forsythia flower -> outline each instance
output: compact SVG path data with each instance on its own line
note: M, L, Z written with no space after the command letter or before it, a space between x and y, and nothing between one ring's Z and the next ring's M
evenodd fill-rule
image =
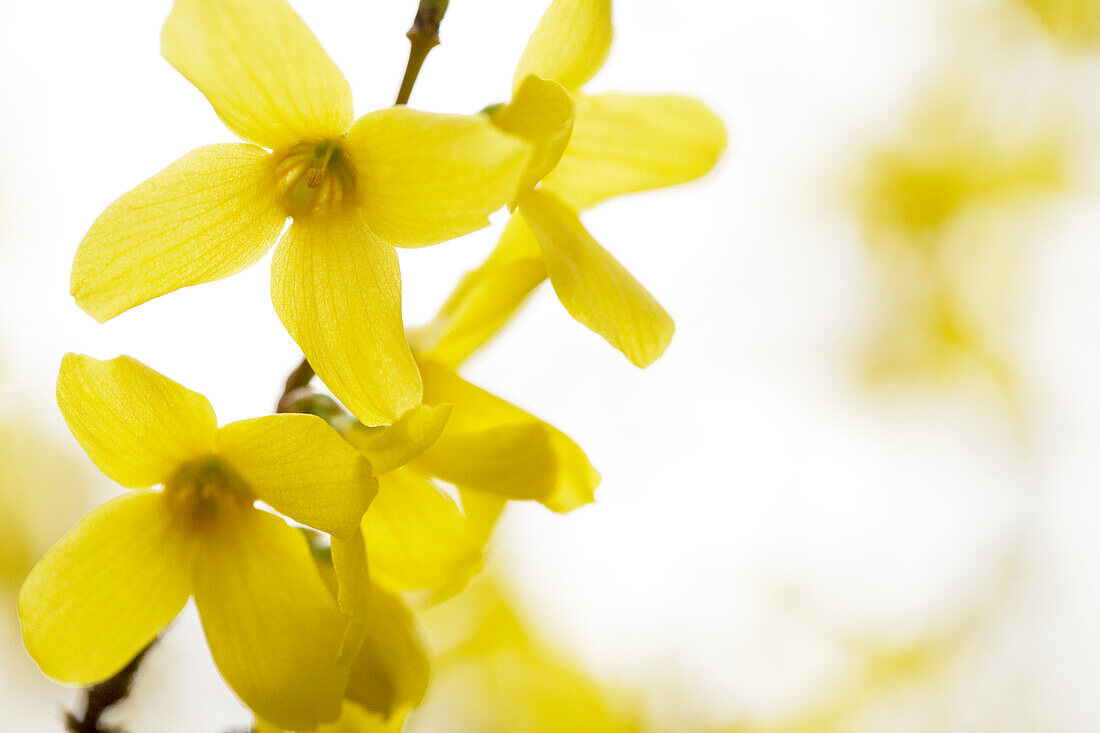
M673 321L653 297L583 227L576 212L619 194L662 187L692 180L711 170L727 145L723 123L699 101L678 95L584 94L579 90L602 68L612 39L611 0L555 0L541 19L524 52L514 76L512 103L492 109L492 118L500 128L527 141L533 151L512 203L519 213L511 218L495 251L481 268L467 275L441 315L443 322L434 324L423 333L433 356L455 366L497 330L547 276L568 313L611 343L637 365L645 367L661 355L672 337Z
M1058 42L1070 48L1085 50L1095 50L1100 43L1100 0L1022 0Z
M163 55L203 92L225 124L246 142L198 148L111 205L92 226L75 256L71 286L79 306L101 321L164 293L235 274L257 261L281 237L287 218L294 220L276 249L272 265L272 297L275 309L321 379L358 418L371 425L390 423L421 400L421 385L402 327L399 267L394 247L417 247L447 240L487 225L487 216L512 196L526 157L525 145L493 128L485 115L461 116L423 113L400 107L373 112L353 122L350 86L300 18L283 0L177 0L162 32Z
M91 512L36 565L21 590L18 607L26 647L46 674L64 683L86 685L106 679L122 668L178 614L189 597L194 597L214 660L230 687L258 714L290 729L307 729L337 717L348 670L336 664L345 622L314 564L305 537L277 516L253 506L258 499L297 521L341 538L351 537L376 490L369 463L315 415L272 415L219 426L209 401L127 356L106 362L70 354L63 361L57 388L59 406L74 436L101 470L120 484L136 490ZM145 490L162 483L161 491Z
M578 445L560 431L517 407L460 378L452 369L422 357L419 361L426 404L450 407L449 416L415 440L405 439L405 446L415 446L412 452L395 460L384 455L378 442L385 434L373 435L371 429L356 425L343 432L346 438L363 452L374 466L380 491L361 522L373 579L384 586L422 600L437 601L460 590L482 565L482 550L506 500L535 500L561 513L591 502L600 477ZM445 484L456 488L458 502L441 488Z

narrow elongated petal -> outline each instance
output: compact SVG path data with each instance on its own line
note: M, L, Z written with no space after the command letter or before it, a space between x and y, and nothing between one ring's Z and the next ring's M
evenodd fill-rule
M646 95L606 93L595 95L581 95L575 100L573 133L565 153L556 167L544 180L544 186L575 208L582 209L616 195L674 185L696 179L712 169L726 148L727 136L722 120L697 99L678 95Z
M673 320L649 292L591 236L581 223L575 211L555 196L540 190L528 193L521 202L521 211L541 244L550 280L562 303L574 318L603 337L637 366L644 367L656 360L668 346L674 330Z
M328 388L359 420L369 425L391 424L407 410L420 403L421 384L402 325L400 272L395 249L375 236L356 210L338 214L305 218L294 222L275 254L272 264L272 300L281 320Z
M386 718L401 710L415 708L421 703L427 691L431 669L424 636L416 617L400 599L379 587L373 587L370 594L369 631L358 657L352 667L345 697Z
M242 139L273 149L320 137L335 139L345 133L353 120L350 86L303 21L284 0L176 0L161 34L162 55L206 96L223 122Z
M357 531L361 519L377 489L369 462L345 441L319 417L302 414L277 414L239 421L225 426L218 431L218 449L260 499L293 520L336 536L347 537Z
M451 370L439 364L421 360L426 400L446 400L454 405L449 426L428 451L409 465L415 469L437 477L466 491L475 490L506 498L539 500L555 511L567 511L591 501L600 477L576 444L558 430L517 407L460 378Z
M343 628L336 603L314 566L306 540L300 532L272 514L249 508L222 517L203 537L195 563L194 594L212 656L228 685L256 715L290 730L311 730L321 722L333 721L339 716L341 689L346 677L338 671L336 661Z
M490 339L515 315L531 293L547 276L540 244L522 217L517 214L510 218L495 249L481 266L465 274L456 288L431 323L416 333L415 347L430 359L455 368Z
M500 129L525 141L532 147L525 170L519 182L516 197L534 186L555 167L565 151L570 138L573 122L573 103L570 95L559 83L540 78L532 74L525 79L515 91L512 101L491 115L492 122Z
M369 571L364 538L360 527L356 532L345 540L333 535L331 543L331 556L333 572L336 580L338 605L347 622L341 644L338 661L342 665L350 664L358 654L369 629L368 613L372 590L369 580Z
M90 685L114 675L134 657L181 611L191 591L190 555L184 538L177 530L160 494L141 492L122 496L94 510L49 551L30 573L19 594L18 608L25 646L46 675L67 684Z
M357 189L370 226L383 240L400 247L420 247L448 240L487 226L489 214L503 206L513 196L527 157L527 146L492 125L487 115L463 116L425 113L400 106L374 112L359 119L348 134L347 145L357 173Z
M529 40L516 69L512 88L517 90L529 73L556 81L570 91L576 91L594 76L604 64L610 49L613 34L611 0L554 0L543 16Z
M419 405L406 412L393 425L371 428L356 423L343 433L343 437L368 459L375 475L380 475L404 465L424 452L439 436L445 427L451 411L451 405L444 404L436 406Z
M213 409L205 397L189 390L127 355L108 361L100 361L88 356L67 353L63 360L57 382L58 405L70 429L83 448L101 470L120 484L132 488L147 487L166 481L182 462L213 451L217 421Z
M401 468L379 477L379 494L362 523L373 580L393 591L415 594L426 600L439 600L458 592L481 567L483 543L470 529L460 509L453 499L432 484L428 477L407 468Z
M79 306L99 321L105 321L130 308L183 287L217 280L238 273L261 258L281 233L286 217L271 188L272 158L259 147L240 144L223 144L198 148L117 200L95 221L78 248L71 273L71 290Z

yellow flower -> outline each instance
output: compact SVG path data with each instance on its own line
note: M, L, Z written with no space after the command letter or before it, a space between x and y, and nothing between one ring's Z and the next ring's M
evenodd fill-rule
M294 220L276 250L272 264L272 297L276 311L323 381L354 414L369 425L389 423L420 401L421 384L402 329L399 267L394 247L418 247L444 241L488 225L487 215L508 201L526 159L525 145L494 129L486 117L431 114L398 107L371 113L353 122L350 86L299 17L283 0L177 0L162 32L162 54L206 95L222 121L246 143L214 145L197 149L119 199L99 217L81 243L73 265L71 287L79 306L101 321L178 288L227 277L253 264L281 237L287 218Z
M281 518L253 506L257 499L299 522L339 537L351 537L376 490L368 462L313 415L272 415L219 426L209 401L127 356L105 362L70 354L63 361L57 388L58 404L73 434L102 472L133 491L92 511L35 566L20 592L18 607L26 647L47 676L69 684L89 685L109 677L123 667L177 615L189 597L194 596L214 660L230 687L257 713L290 729L307 729L337 717L347 671L336 666L344 623L314 564L304 537Z
M692 180L711 170L726 146L726 133L720 120L699 101L678 95L584 94L581 89L602 67L609 51L612 33L610 0L554 0L529 41L514 76L512 103L492 110L493 121L504 130L525 140L534 150L512 203L520 212L510 220L495 251L481 268L468 274L435 323L424 334L433 357L454 366L495 333L519 307L530 292L547 277L568 312L644 368L666 349L674 328L671 318L641 284L585 230L576 212L619 194L658 188Z
M1100 0L1021 0L1029 8L1057 41L1070 49L1095 50L1100 43Z

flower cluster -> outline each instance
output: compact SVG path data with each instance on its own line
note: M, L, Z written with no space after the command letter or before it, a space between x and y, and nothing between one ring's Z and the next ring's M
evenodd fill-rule
M65 683L89 686L114 676L148 646L193 597L214 659L229 686L255 714L261 730L310 730L341 720L342 730L397 729L426 694L431 664L411 605L434 602L459 592L481 567L483 550L507 501L535 501L562 513L591 502L600 477L579 447L554 427L458 376L460 363L492 337L546 278L569 313L641 367L652 363L668 346L674 327L663 307L584 229L577 212L615 195L691 181L714 167L726 144L724 125L700 102L676 95L588 94L580 91L606 60L612 37L610 0L554 0L518 62L511 100L474 115L429 114L400 105L354 118L349 84L285 0L177 0L161 34L163 56L202 92L240 143L201 146L110 205L92 226L76 252L70 287L78 305L100 322L176 289L230 276L257 262L273 245L271 298L279 317L304 354L303 378L283 395L279 413L221 425L209 401L130 357L65 356L57 382L57 402L74 436L99 469L131 491L91 512L37 564L20 591L19 612L26 646L46 675ZM504 206L513 213L487 262L464 278L430 325L405 331L396 248L434 245L489 225L488 216ZM332 396L308 386L315 373Z

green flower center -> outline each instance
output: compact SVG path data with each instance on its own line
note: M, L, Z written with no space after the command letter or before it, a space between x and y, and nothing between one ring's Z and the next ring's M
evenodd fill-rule
M300 144L282 153L275 167L275 177L288 213L292 216L303 216L311 213L328 211L339 207L352 198L356 183L355 170L342 143L336 140L320 140Z
M164 497L175 510L191 521L204 522L226 512L252 505L256 497L236 471L223 460L215 456L208 456L184 464L164 485Z

